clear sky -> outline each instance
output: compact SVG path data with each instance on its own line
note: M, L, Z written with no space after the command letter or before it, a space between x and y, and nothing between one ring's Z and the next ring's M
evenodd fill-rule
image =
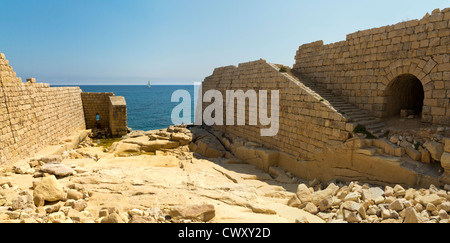
M312 1L294 0L82 0L0 0L0 51L6 55L17 74L24 79L34 77L40 82L55 84L145 84L149 79L154 84L176 84L203 81L205 77L211 75L215 67L231 65L263 58L270 62L293 66L296 51L300 45L319 40L329 43L345 40L347 34L362 30L420 18L434 9L450 7L449 0L379 0L375 1L357 0L318 0Z

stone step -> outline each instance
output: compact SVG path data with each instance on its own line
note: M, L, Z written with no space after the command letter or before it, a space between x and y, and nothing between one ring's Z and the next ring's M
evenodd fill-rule
M379 139L373 140L373 146L383 149L383 152L387 154L399 157L403 156L406 152L404 148L398 146L393 144L390 142L385 138L383 138Z
M384 123L376 122L378 123L374 123L366 126L367 129L374 130L382 130L380 129L384 128L385 124Z
M371 116L368 112L359 108L353 104L349 103L344 99L338 95L336 95L330 90L325 87L317 85L318 84L301 78L294 73L293 74L298 81L302 83L321 96L325 100L329 102L338 112L348 119L348 122L355 124L359 124L365 126L368 132L369 132L378 138L384 136L383 127L384 129L384 123L380 122L380 120Z
M379 125L380 123L380 122L376 120L371 119L369 120L358 121L355 123L357 123L364 126L369 129L370 127L371 129L373 125Z

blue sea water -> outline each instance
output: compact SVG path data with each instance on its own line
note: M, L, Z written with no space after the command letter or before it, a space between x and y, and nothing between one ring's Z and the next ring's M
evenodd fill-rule
M112 92L117 96L121 96L125 97L127 105L128 126L134 130L143 130L145 131L166 128L172 124L171 115L174 107L182 102L171 102L172 93L178 90L185 90L189 92L191 96L191 117L192 115L191 121L194 121L194 85L177 85L157 86L155 85L150 88L146 86L128 86L118 85L114 86L110 85L106 86L100 85L88 85L84 86L80 86L83 92Z

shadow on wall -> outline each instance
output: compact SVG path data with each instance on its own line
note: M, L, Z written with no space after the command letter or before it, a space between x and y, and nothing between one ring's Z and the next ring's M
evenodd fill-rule
M422 112L424 103L424 89L422 84L420 80L415 76L411 74L404 74L399 76L398 76L391 82L387 88L386 93L387 99L386 116L391 117L400 115L400 110L410 110L409 115L415 115L420 116Z

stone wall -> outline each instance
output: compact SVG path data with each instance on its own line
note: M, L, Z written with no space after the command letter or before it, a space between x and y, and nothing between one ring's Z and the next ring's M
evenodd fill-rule
M128 131L127 124L127 107L126 102L124 97L118 96L110 96L109 99L109 116L110 122L109 126L111 133L113 137L120 137L126 135Z
M83 108L86 120L86 127L89 129L108 129L111 136L116 137L120 137L127 134L127 110L126 103L124 97L116 96L112 93L87 93L83 92L81 95L83 103Z
M346 118L334 110L332 106L322 100L320 96L290 75L280 72L278 67L263 60L239 64L238 67L230 66L215 69L213 75L205 79L202 86L202 93L212 90L219 90L225 96L227 90L244 90L242 91L253 90L257 91L267 90L270 95L272 90L279 90L280 103L279 122L279 133L273 137L260 137L260 130L265 127L259 123L255 126L249 126L249 107L247 102L246 109L246 126L212 126L217 130L238 136L247 140L257 142L268 148L286 152L298 158L309 158L314 152L337 143L341 144L349 138L352 127L347 130ZM268 96L268 112L270 117L270 96ZM203 110L212 103L203 102ZM235 106L235 115L238 110ZM224 103L224 114L226 108Z
M427 122L446 125L450 124L450 7L441 11L436 10L419 20L413 20L388 26L361 31L348 35L345 41L325 45L320 41L300 46L295 58L296 62L293 68L302 78L315 82L341 96L349 102L354 104L378 117L388 117L397 114L398 109L405 109L417 107L417 104L406 104L401 107L392 107L393 104L409 103L405 96L411 95L415 102L423 102L418 112L422 112L422 119ZM414 77L418 79L423 89L422 93L396 81L409 76L408 82L414 82Z
M85 129L85 124L81 98L81 89L77 87L54 88L42 83L36 83L32 78L30 82L24 83L16 75L9 63L5 58L4 54L0 54L0 155L0 163L12 163L21 158L32 155L44 146L58 141L62 138L70 135L75 131Z
M110 121L109 108L110 104L109 98L115 94L111 93L91 93L83 92L81 95L83 103L83 107L86 123L86 128L91 129L97 128L102 129L109 128Z

